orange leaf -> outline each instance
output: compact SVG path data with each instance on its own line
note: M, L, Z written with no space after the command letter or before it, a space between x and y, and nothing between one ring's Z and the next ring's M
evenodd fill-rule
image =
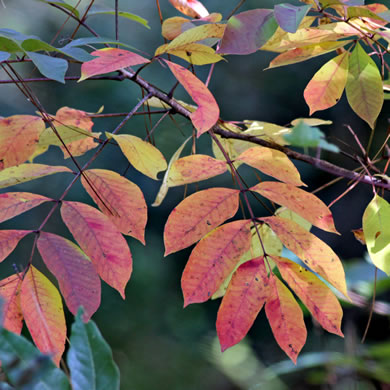
M17 215L21 214L33 208L38 206L43 203L52 200L44 196L26 192L10 192L8 193L0 194L0 222L2 222L12 218Z
M6 118L0 119L0 170L23 163L28 160L30 156L34 153L37 144L39 140L39 134L46 128L43 121L39 116L23 115L17 115Z
M19 275L13 275L0 281L0 296L2 300L2 304L3 322L2 326L8 330L18 334L20 334L23 326L23 315L21 310L20 301L20 292L22 280Z
M277 342L282 349L290 358L295 364L299 353L306 342L307 332L303 318L302 310L287 287L276 277L272 275L270 279L270 295L266 302L265 309L266 315L270 324L273 334Z
M291 289L295 292L308 309L313 316L325 330L343 337L340 327L343 313L341 306L338 300L331 290L311 272L288 259L276 256L271 256L276 263L283 278L289 285Z
M37 245L39 251L46 265L50 271L57 278L61 292L70 311L76 316L79 306L83 306L84 310L83 318L86 323L96 311L100 305L101 291L100 280L90 259L81 251L79 247L67 239L51 233L41 232Z
M40 272L31 265L22 282L20 301L24 319L33 340L37 347L42 353L51 354L54 362L58 366L60 360L65 348L66 330L66 326L61 297L55 286Z
M197 130L197 137L211 129L215 125L219 118L220 111L217 103L214 97L203 82L188 70L181 66L166 60L165 61L176 78L198 106L197 110L189 115L194 126Z
M182 33L182 24L190 22L190 20L186 18L180 17L170 17L172 18L165 19L162 25L162 36L168 40L172 40Z
M265 217L260 219L268 224L286 247L294 253L310 268L321 276L347 297L348 297L344 270L340 259L328 245L293 221L278 217Z
M201 18L206 16L210 14L209 13L202 3L197 0L169 0L172 5L178 10L184 14L191 17L196 18Z
M104 48L90 53L90 54L99 58L83 63L81 69L81 76L78 82L82 81L93 76L111 72L127 67L147 63L151 61L135 53L126 50L115 48Z
M193 250L187 263L182 276L181 282L184 298L184 307L192 303L199 303L208 300L232 271L242 255L249 250L251 242L250 225L250 220L239 220L222 225L211 232L198 243Z
M61 209L61 216L66 225L82 249L92 261L100 277L111 286L119 291L123 299L125 298L124 289L131 275L132 269L132 258L131 253L126 241L120 233L118 229L110 219L95 208L85 204L77 202L63 202Z
M212 188L197 192L184 199L180 204L173 209L166 223L164 231L165 255L175 252L187 247L196 242L212 230L228 219L234 216L238 210L239 190L223 188Z
M222 351L240 342L248 332L268 297L269 292L268 287L269 282L265 266L263 257L259 257L241 265L234 274L219 309L216 324L217 332L220 342Z
M257 192L261 195L274 202L286 207L299 215L317 227L329 232L338 233L335 227L331 211L319 198L312 194L289 184L274 182L262 182L249 189Z
M107 170L97 169L83 171L89 182L93 186L93 190L83 176L81 179L82 185L101 210L117 227L120 232L133 237L145 244L144 236L147 219L147 206L142 192L137 185L115 172Z
M184 157L177 160L172 164L167 181L169 187L172 187L201 181L221 174L227 172L227 166L226 162L217 160L209 156L197 154Z
M0 230L0 262L4 260L15 248L21 239L29 233L33 231L25 230Z
M297 186L305 185L301 180L299 172L287 155L280 151L265 147L256 146L246 150L235 159L244 163L261 171L266 174L284 182Z

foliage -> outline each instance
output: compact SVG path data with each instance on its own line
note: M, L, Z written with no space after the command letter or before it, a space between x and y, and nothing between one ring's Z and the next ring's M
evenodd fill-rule
M255 9L233 14L223 21L220 13L209 14L203 4L195 0L171 0L172 5L186 16L161 19L164 44L154 49L156 54L149 58L117 40L99 37L88 25L87 18L98 13L121 16L149 27L144 19L126 12L87 10L83 13L66 2L44 1L75 20L95 36L72 37L66 45L59 47L9 29L0 29L0 61L5 72L30 100L37 111L36 115L14 115L0 120L0 189L56 173L74 174L61 196L55 199L28 192L5 192L0 195L0 223L45 203L52 202L52 208L43 222L33 230L0 230L0 261L4 260L27 234L35 237L27 267L0 282L0 294L4 301L4 328L19 334L24 320L37 347L58 365L64 351L67 332L61 296L70 312L76 315L82 305L84 325L79 314L72 329L68 359L73 388L87 388L95 376L91 370L102 364L112 377L117 375L115 366L104 366L100 353L110 355L104 342L97 353L82 350L99 333L90 319L101 303L101 278L125 298L125 288L132 274L132 255L125 236L133 237L144 244L148 209L142 190L123 175L107 169L90 169L91 165L108 144L117 145L132 167L152 180L159 180L159 173L165 172L154 207L162 203L170 188L198 182L230 172L235 188L208 188L189 195L172 210L164 229L165 256L194 245L181 279L185 306L223 297L217 316L216 328L222 351L236 344L245 337L263 306L276 341L294 363L306 341L306 329L301 308L294 295L298 296L311 314L325 330L341 336L342 309L335 294L350 300L342 262L331 247L310 231L312 226L338 235L330 208L315 194L299 187L307 187L291 159L304 161L319 169L354 182L338 199L361 183L372 185L374 196L363 215L361 236L375 266L389 274L389 203L376 192L390 188L386 173L389 165L388 136L382 146L374 152L360 144L362 154L352 156L357 169L348 170L309 154L307 147L339 152L340 147L329 142L319 127L327 122L314 118L299 118L287 126L251 121L232 123L221 119L219 106L208 86L218 62L227 59L229 54L248 55L262 49L277 53L268 68L292 65L327 53L335 53L313 76L303 93L311 114L335 106L345 91L351 109L369 125L372 139L388 86L385 78L390 68L387 61L390 43L390 12L384 4L365 5L358 1L330 0L303 0L300 6L285 3L275 5L274 9ZM64 106L53 115L47 112L27 83L35 80L23 78L14 67L15 62L27 64L31 61L43 77L38 80L65 83L76 76L66 76L69 63L75 63L80 74L78 82L104 80L130 81L142 87L142 97L111 132L93 132L95 114ZM191 121L194 130L168 162L156 145L154 132L164 118L179 115ZM162 114L145 139L129 134L118 134L141 107L146 107L145 115ZM143 68L160 67L178 81L167 94L140 76ZM74 164L73 171L65 166L38 164L33 161L52 147L58 147ZM44 230L47 223L57 208L76 242ZM79 180L98 208L68 198L69 190ZM263 179L249 187L238 171L241 164L276 180ZM60 293L51 281L32 264L36 250L58 282ZM199 136L209 137L215 157L195 152ZM196 106L173 98L178 84L183 87ZM256 216L249 195L269 210L269 216ZM196 74L197 66L208 66L209 72L205 83ZM2 329L5 340L23 343L21 339ZM76 158L96 149L84 166ZM281 256L283 246L303 262ZM192 139L192 154L181 157L186 143ZM107 384L98 382L95 388L107 388ZM298 152L292 147L303 147L305 153ZM27 346L36 360L36 351Z

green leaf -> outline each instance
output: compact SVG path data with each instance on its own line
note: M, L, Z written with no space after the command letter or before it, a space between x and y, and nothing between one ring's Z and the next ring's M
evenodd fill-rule
M0 331L0 359L2 363L2 368L6 373L9 380L18 389L45 389L70 390L70 385L64 373L54 365L50 356L41 354L41 352L22 336L17 335L2 328Z
M6 61L9 58L11 54L7 52L0 51L0 62Z
M339 148L335 145L328 143L325 139L325 135L319 128L310 126L303 121L300 121L293 129L290 134L285 134L284 138L289 144L293 146L306 147L317 147L334 152L338 152Z
M26 52L34 64L38 69L42 75L46 76L47 78L55 80L62 83L65 83L64 77L66 72L68 68L68 63L65 59L51 57L46 55L32 52Z
M353 7L348 7L347 10L348 18L361 17L365 17L382 21L387 22L387 20L383 18L379 15L373 12L367 8L363 8L356 6L351 6Z
M147 20L137 15L128 12L120 11L119 10L118 15L118 16L126 18L139 23L143 25L147 28L150 29L150 27ZM93 10L88 13L89 17L93 15L106 14L115 15L115 11L111 10Z
M86 323L82 322L82 310L80 309L72 326L72 330L70 338L70 347L67 357L67 361L71 374L71 379L73 390L84 390L88 389L101 390L119 390L120 379L118 367L113 360L111 349L104 339L93 321Z
M297 31L298 27L303 19L307 14L311 8L311 5L297 6L292 5L287 3L283 3L281 4L275 5L274 10L274 15L277 22L281 28L287 32L291 33L295 33Z
M369 124L373 130L376 120L381 110L384 101L381 76L379 71L375 63L358 42L350 56L349 65L349 72L346 87L346 93L349 104L355 113Z
M363 230L368 252L375 266L390 276L390 205L387 201L376 194L367 207L363 215Z

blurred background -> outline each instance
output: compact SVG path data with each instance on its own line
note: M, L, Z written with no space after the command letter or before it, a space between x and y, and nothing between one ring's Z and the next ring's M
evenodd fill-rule
M179 279L192 248L164 258L163 235L164 223L173 207L183 199L184 187L171 189L160 208L150 207L145 246L134 239L128 239L134 262L134 271L126 290L126 300L122 300L117 292L103 283L101 307L93 317L112 349L121 373L122 390L151 390L320 389L390 389L390 352L389 323L390 305L389 280L379 271L375 311L365 344L360 343L368 319L375 272L365 252L365 247L355 240L350 230L361 227L362 213L373 195L370 186L360 185L332 206L337 229L343 234L339 237L315 229L311 230L331 246L343 261L346 271L348 287L354 295L355 305L344 303L343 339L325 332L307 314L308 339L295 367L278 347L262 311L247 337L238 345L221 354L215 330L215 320L220 300L192 305L184 309ZM264 71L275 54L260 51L249 56L231 56L216 65L210 88L220 106L222 119L239 121L250 119L286 125L296 118L307 117L310 112L303 98L303 90L313 75L333 54L322 56L300 64ZM47 112L54 114L63 105L95 113L104 104L104 113L127 112L137 103L141 96L139 87L131 82L100 81L68 82L64 85L56 82L34 83L29 84ZM50 42L67 18L58 10L38 0L0 0L0 28L9 28ZM155 0L133 1L121 0L119 9L134 13L148 20L151 29L123 18L119 22L119 39L149 56L163 43L159 18ZM344 96L334 108L314 115L319 118L331 120L333 124L322 128L330 141L349 151L358 149L344 125L349 123L364 145L368 143L370 128L351 111ZM153 201L161 184L131 169L117 146L109 145L91 167L111 169L125 175L141 188L149 207ZM174 123L167 117L155 131L156 144L168 160L192 131L187 121L176 116ZM0 84L0 116L35 113L35 109L13 84ZM72 178L66 174L59 174L0 191L27 191L58 198ZM51 207L48 203L3 224L1 229L37 229ZM14 273L14 264L21 268L26 264L31 251L32 237L25 237L8 259L0 265L1 279ZM156 62L142 71L142 77L167 92L176 81ZM334 178L303 163L295 162L310 192ZM114 38L114 17L110 15L95 15L87 19L87 23L102 36ZM58 148L51 147L47 153L37 158L35 162L73 167ZM236 0L203 0L209 12L221 12L225 18L237 4ZM145 137L145 126L150 127L149 119L138 115L129 121L122 132ZM386 135L390 105L386 100L376 130L376 147L382 143ZM187 194L211 186L232 186L231 176L227 174L189 187ZM348 182L342 181L318 193L327 205L347 188ZM49 221L45 230L72 238L57 213ZM66 43L76 25L73 20L68 20L53 45L60 47ZM119 122L118 118L94 119L96 132L112 131ZM343 155L323 151L322 157L345 168L356 168ZM91 200L78 182L66 198L92 204ZM273 8L275 1L246 0L240 11L256 8ZM210 138L205 134L197 144L197 152L212 154ZM14 67L25 77L40 77L30 64L20 64ZM160 0L163 18L180 15L166 0ZM258 181L252 171L243 167L239 170L250 185ZM114 0L98 0L94 3L101 8L114 9ZM50 275L37 254L34 263L46 275ZM66 75L80 76L79 66L72 65ZM205 80L209 66L197 69L197 76ZM180 89L174 96L190 102L190 98ZM267 212L259 206L254 204L256 215L261 216ZM91 36L86 30L81 28L76 37ZM77 159L82 163L91 157L93 151ZM83 10L89 1L83 0L79 9ZM0 80L7 80L7 75L0 71ZM160 116L154 115L151 121L156 122ZM71 323L72 317L67 311L67 318ZM191 153L189 144L184 153Z

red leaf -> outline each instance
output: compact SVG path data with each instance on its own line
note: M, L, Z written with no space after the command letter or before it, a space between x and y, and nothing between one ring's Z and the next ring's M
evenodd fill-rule
M20 292L22 281L21 277L18 275L13 275L0 281L0 296L2 300L2 304L3 322L2 326L8 330L18 334L20 334L23 326L23 315L21 310L20 301Z
M176 78L188 93L198 106L197 110L189 115L194 126L197 130L197 135L198 137L209 130L215 125L219 118L220 111L217 103L214 97L203 82L200 80L188 70L181 66L166 60L165 61Z
M268 284L269 282L265 266L263 257L259 257L241 265L234 274L220 306L218 313L216 325L218 337L220 341L222 351L240 342L245 336L253 324L257 316L267 299L269 293Z
M8 193L0 194L0 222L3 222L27 211L33 208L38 206L43 203L52 200L44 196L26 192L10 192Z
M58 291L52 283L40 272L31 265L22 282L21 295L21 307L26 324L37 347L42 353L51 354L54 362L58 365L65 348L66 330L66 326L61 297Z
M0 230L0 262L4 260L15 248L21 239L29 233L33 232L29 230Z
M187 247L196 242L212 230L228 219L234 216L238 210L239 190L235 190L224 188L213 188L197 192L184 199L171 213L166 223L164 231L165 255L175 252Z
M184 14L191 17L195 18L199 17L200 18L205 17L209 14L207 10L200 1L196 0L169 0L172 5L178 10Z
M127 67L147 63L151 61L135 53L126 50L115 48L104 48L90 53L90 54L99 58L83 63L81 69L81 76L78 82L82 81L93 76L111 72Z
M270 294L265 306L265 311L273 333L276 340L279 345L295 364L299 353L306 341L307 332L303 318L302 310L287 287L276 277L272 275L270 279Z
M184 306L194 303L199 303L208 300L232 271L242 255L249 250L251 242L250 225L250 220L240 220L222 225L210 233L205 237L196 245L191 254L183 273L181 282L184 298Z
M82 249L92 261L100 277L111 286L119 291L123 299L125 298L124 289L131 275L132 269L132 257L128 246L125 240L111 220L106 216L96 209L88 205L77 202L63 202L61 209L62 218L76 240Z
M76 316L79 307L83 305L84 311L83 318L86 323L96 311L100 305L101 291L100 280L90 259L81 251L79 247L67 239L51 233L41 232L40 236L37 243L38 249L46 265L58 280L61 292L70 311Z

